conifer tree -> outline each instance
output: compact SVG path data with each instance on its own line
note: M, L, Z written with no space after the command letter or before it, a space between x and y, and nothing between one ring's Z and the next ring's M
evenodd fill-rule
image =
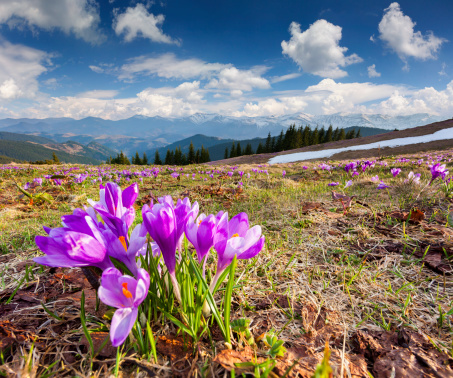
M228 159L229 155L228 151L228 147L225 147L224 158L224 159Z
M171 149L167 149L167 151L165 159L165 165L171 165L173 164L172 159L172 154L170 150Z
M233 142L232 145L230 152L230 156L228 157L232 158L237 156L237 150L235 146L235 142Z
M284 134L283 130L282 130L275 144L275 151L273 152L279 152L283 150L284 146Z
M137 150L135 155L132 159L132 163L136 165L141 165L142 163L141 159L138 153L138 152Z
M199 164L200 162L200 149L197 149L197 150L195 154L195 160L196 164Z
M187 162L188 164L192 164L195 163L195 152L194 147L192 141L191 142L189 148L188 154L187 157Z
M209 162L211 161L208 147L206 150L205 161L205 162Z
M260 142L257 148L256 153L257 154L262 154L264 152L264 148L261 142Z
M355 131L356 130L352 129L346 133L346 139L351 139L355 138Z
M201 163L205 163L206 161L206 151L203 145L201 147L200 157L200 161Z
M315 145L319 144L319 133L318 128L317 126L313 132L312 131L311 138L311 145Z
M338 127L336 127L333 134L333 141L336 141L340 139L338 139L339 137L340 131Z
M346 139L346 137L344 128L341 128L340 132L339 130L338 140L342 140Z
M186 154L185 154L181 152L180 163L180 165L187 165L188 163L187 157Z
M319 133L318 137L319 143L324 143L325 135L326 135L326 131L323 125L319 131Z
M271 148L271 152L277 152L275 151L276 149L276 139L275 135L272 139Z
M154 160L154 164L157 165L162 165L162 162L160 157L159 152L160 151L156 150ZM168 150L167 155L169 152Z
M356 138L360 138L361 136L361 129L359 128L355 137Z
M272 152L271 144L272 142L271 137L271 133L269 132L266 140L265 147L265 151L263 151L267 153Z
M253 155L253 151L251 143L248 143L246 146L245 151L245 155Z
M147 156L145 151L143 154L142 163L142 165L148 165L148 161Z
M236 155L238 156L242 156L242 151L241 146L239 140L236 148Z
M307 125L306 125L303 132L303 146L309 146L311 141L311 137L310 139L311 134L311 130L309 126Z
M328 129L326 133L324 141L327 142L332 142L333 138L333 128L331 124L330 124Z
M173 164L177 165L181 165L182 161L182 154L180 146L175 149L174 156L174 160Z

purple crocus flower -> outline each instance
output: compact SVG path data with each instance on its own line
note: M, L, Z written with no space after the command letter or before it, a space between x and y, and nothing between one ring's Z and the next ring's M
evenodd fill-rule
M137 268L136 257L139 253L146 254L146 229L142 224L138 224L133 230L129 239L128 239L123 236L117 237L110 229L106 229L103 233L107 243L108 255L124 263L132 274L137 275Z
M255 257L263 248L265 240L264 236L261 236L261 227L258 225L251 228L249 226L248 217L246 213L240 213L235 216L228 222L228 213L220 213L215 217L218 219L217 232L214 242L214 246L217 252L218 256L217 270L215 275L211 284L211 290L213 290L221 274L228 266L233 261L235 254L238 259L249 259Z
M43 181L43 179L41 178L35 178L33 181L36 185L41 186Z
M395 177L401 172L401 169L399 168L393 168L392 167L391 172L394 178Z
M408 175L408 179L407 179L403 182L408 183L413 183L419 185L420 183L421 174L420 173L414 174L414 173L412 170Z
M338 182L332 182L328 184L327 185L332 187L337 186L341 183Z
M430 166L432 177L430 184L438 177L442 177L442 179L445 179L449 172L446 169L446 164L442 165L439 163Z
M355 162L351 162L351 163L346 164L344 168L347 173L349 173L350 170L354 170L356 168L357 164Z
M379 179L378 175L371 177L371 181L376 182L380 181L379 180Z
M198 216L199 208L198 202L194 202L192 206L188 197L187 197L182 200L179 198L175 206L171 195L167 195L159 198L158 197L159 203L166 203L173 208L176 216L177 222L177 232L176 230L177 237L177 241L176 248L181 251L184 229L187 222L190 216L192 216L195 218Z
M377 189L381 190L382 189L385 189L391 187L387 185L381 181L377 188Z
M282 177L284 178L286 174L286 172L284 169L282 172Z
M101 216L106 224L118 237L121 236L126 237L128 229L135 219L135 212L134 203L138 196L138 185L135 183L126 188L123 192L117 184L109 181L103 188L101 185L100 194L100 202L95 202L89 199L88 201Z
M344 188L346 188L350 186L352 186L352 180L350 180L345 184Z
M175 295L180 303L181 301L180 291L175 272L176 264L177 229L177 217L172 206L166 202L153 205L151 209L145 204L142 209L143 223L150 235L160 248L163 258L171 279L173 286Z
M55 267L71 267L94 266L101 268L103 270L113 266L108 256L105 241L97 225L87 213L80 209L76 209L73 215L62 216L64 227L51 229L45 226L44 229L48 236L35 236L35 242L39 249L47 255L45 256L32 259L38 263L43 265Z
M103 272L101 280L101 285L98 291L99 297L102 302L109 306L117 308L112 319L110 333L110 338L113 346L116 347L122 345L132 329L137 318L139 305L143 302L147 295L150 283L150 278L148 273L143 269L139 268L137 274L137 280L130 276L124 275L116 268L109 268Z
M216 217L213 215L206 216L205 214L200 214L194 224L194 218L190 217L185 227L185 233L188 240L192 243L196 250L198 259L201 264L204 258L203 268L203 277L205 272L206 257L211 247L213 247L217 229L217 224Z

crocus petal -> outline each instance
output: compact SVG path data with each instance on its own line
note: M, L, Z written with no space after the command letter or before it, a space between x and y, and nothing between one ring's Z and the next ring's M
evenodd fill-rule
M186 236L190 243L194 246L196 250L198 250L198 246L197 235L198 228L197 224L194 223L194 219L191 217L187 223L185 228L185 232Z
M134 183L125 189L122 193L122 201L123 207L127 208L131 208L135 202L137 198L139 193L139 189L137 183Z
M79 266L94 265L103 261L105 257L106 253L105 247L92 237L88 235L75 232L64 229L53 229L50 233L48 237L40 236L36 236L35 241L38 247L48 256L59 255L63 255L74 262L75 266Z
M226 247L229 232L228 213L226 212L227 213L223 213L218 221L217 226L217 232L214 238L214 247L219 254L223 253Z
M248 217L246 213L242 212L233 217L229 222L229 233L228 237L231 238L234 234L238 234L239 236L243 237L249 228L249 226Z
M129 334L132 329L135 322L137 318L138 312L137 308L125 308L123 309L119 309L114 313L111 324L110 334L110 338L113 346L117 347L124 343Z
M144 224L150 235L158 245L161 251L165 263L170 274L175 273L176 259L176 247L177 241L176 236L177 226L174 212L171 206L165 203L163 204L158 204L154 205L150 212L145 210L150 209L144 206L142 212Z
M254 257L259 254L259 253L262 249L264 246L265 241L265 237L263 235L258 241L249 248L237 256L238 259L249 259Z
M150 277L147 271L141 268L139 270L138 268L137 279L138 277L137 285L135 291L135 295L134 306L137 307L143 302L146 297L148 293L150 282Z
M209 215L206 219L202 221L198 227L197 236L198 247L197 251L198 257L200 262L207 254L214 243L214 237L216 233L216 221L214 215Z
M116 215L117 210L119 203L119 198L121 190L117 184L110 182L108 182L105 187L105 203L106 207L110 214L115 215Z

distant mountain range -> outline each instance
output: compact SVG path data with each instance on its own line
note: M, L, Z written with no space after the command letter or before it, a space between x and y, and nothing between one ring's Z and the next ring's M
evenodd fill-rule
M0 131L16 133L30 134L47 138L59 143L71 141L84 145L94 142L108 148L112 154L122 150L126 155L131 156L137 151L141 154L145 152L152 153L157 149L168 148L173 143L177 144L196 135L200 134L222 139L249 140L256 138L265 138L269 132L274 136L291 125L329 126L346 128L355 126L380 129L386 131L410 128L440 121L441 117L423 113L406 116L396 116L357 114L312 115L301 113L283 116L255 117L234 117L215 114L202 114L198 113L188 117L172 118L136 116L126 119L114 121L91 117L78 120L67 118L27 119L29 118L0 120Z
M240 141L232 139L223 139L215 137L209 137L204 135L198 134L158 149L161 158L163 161L167 150L173 151L180 146L182 153L187 154L189 150L190 143L193 143L195 150L201 148L202 145L209 150L211 161L222 160L224 157L226 147L230 153L232 144L234 141L236 148L239 141L242 149L244 149L249 142L254 153L261 142L264 147L267 138L257 138L241 140ZM349 132L352 128L356 133L360 129L361 136L370 136L388 132L391 130L363 127L349 127L345 129L345 133ZM153 149L147 152L148 160L152 162L154 158L155 150L157 149Z
M1 162L4 163L14 161L35 161L52 160L54 152L61 162L69 163L98 164L106 161L115 152L96 142L91 142L85 145L72 141L68 141L64 143L59 143L47 138L37 136L6 132L0 132L0 148Z

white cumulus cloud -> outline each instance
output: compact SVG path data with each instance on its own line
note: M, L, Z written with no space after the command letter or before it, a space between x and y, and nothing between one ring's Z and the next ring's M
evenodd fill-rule
M124 35L124 41L129 42L138 37L147 38L154 42L170 44L179 44L180 42L171 38L168 35L164 34L161 28L165 19L164 15L160 14L156 16L148 11L143 4L137 4L134 8L128 7L124 13L116 14L113 24L113 28L117 35Z
M44 65L49 62L49 55L42 51L25 46L16 44L12 44L6 41L0 39L0 98L10 100L20 98L32 98L36 96L39 87L37 77L48 70Z
M41 0L5 0L0 2L0 23L7 23L11 27L26 25L33 30L39 28L47 30L58 29L62 30L65 34L72 34L79 38L92 43L97 43L102 42L105 37L99 30L98 27L100 21L99 10L97 4L90 0L59 0L55 1Z
M372 111L392 115L408 115L416 113L427 113L431 114L451 117L451 112L453 101L453 80L447 84L445 90L437 90L432 87L428 87L415 91L410 95L405 95L396 90L388 99L377 104Z
M419 31L414 30L416 23L408 16L402 13L400 6L397 2L392 2L389 7L385 9L383 17L379 24L380 39L404 61L409 57L425 60L426 59L435 59L438 51L446 39L435 36L432 32L427 32L425 36Z
M271 87L269 81L261 76L263 74L267 71L267 67L259 66L248 70L240 70L235 67L230 67L222 69L218 74L217 77L212 79L206 86L206 88L221 89L233 91L237 94L237 91L250 91L254 88L267 89Z
M196 58L182 59L177 58L173 53L167 53L156 57L152 57L142 56L132 59L121 67L120 66L118 78L122 80L132 80L138 75L155 75L159 77L170 79L180 79L205 78L209 77L225 68L231 67L232 65L216 63L208 63Z
M380 77L381 75L382 74L378 72L377 73L375 63L367 68L368 72L368 76L371 78L376 77Z
M347 72L339 67L345 67L351 64L358 63L364 61L358 55L354 54L347 56L345 54L348 49L339 45L342 35L342 28L331 23L321 18L314 23L306 30L302 32L299 24L295 22L291 23L289 30L291 34L291 38L288 42L283 40L281 44L283 54L287 55L291 58L306 72L323 77L336 78L347 76Z

